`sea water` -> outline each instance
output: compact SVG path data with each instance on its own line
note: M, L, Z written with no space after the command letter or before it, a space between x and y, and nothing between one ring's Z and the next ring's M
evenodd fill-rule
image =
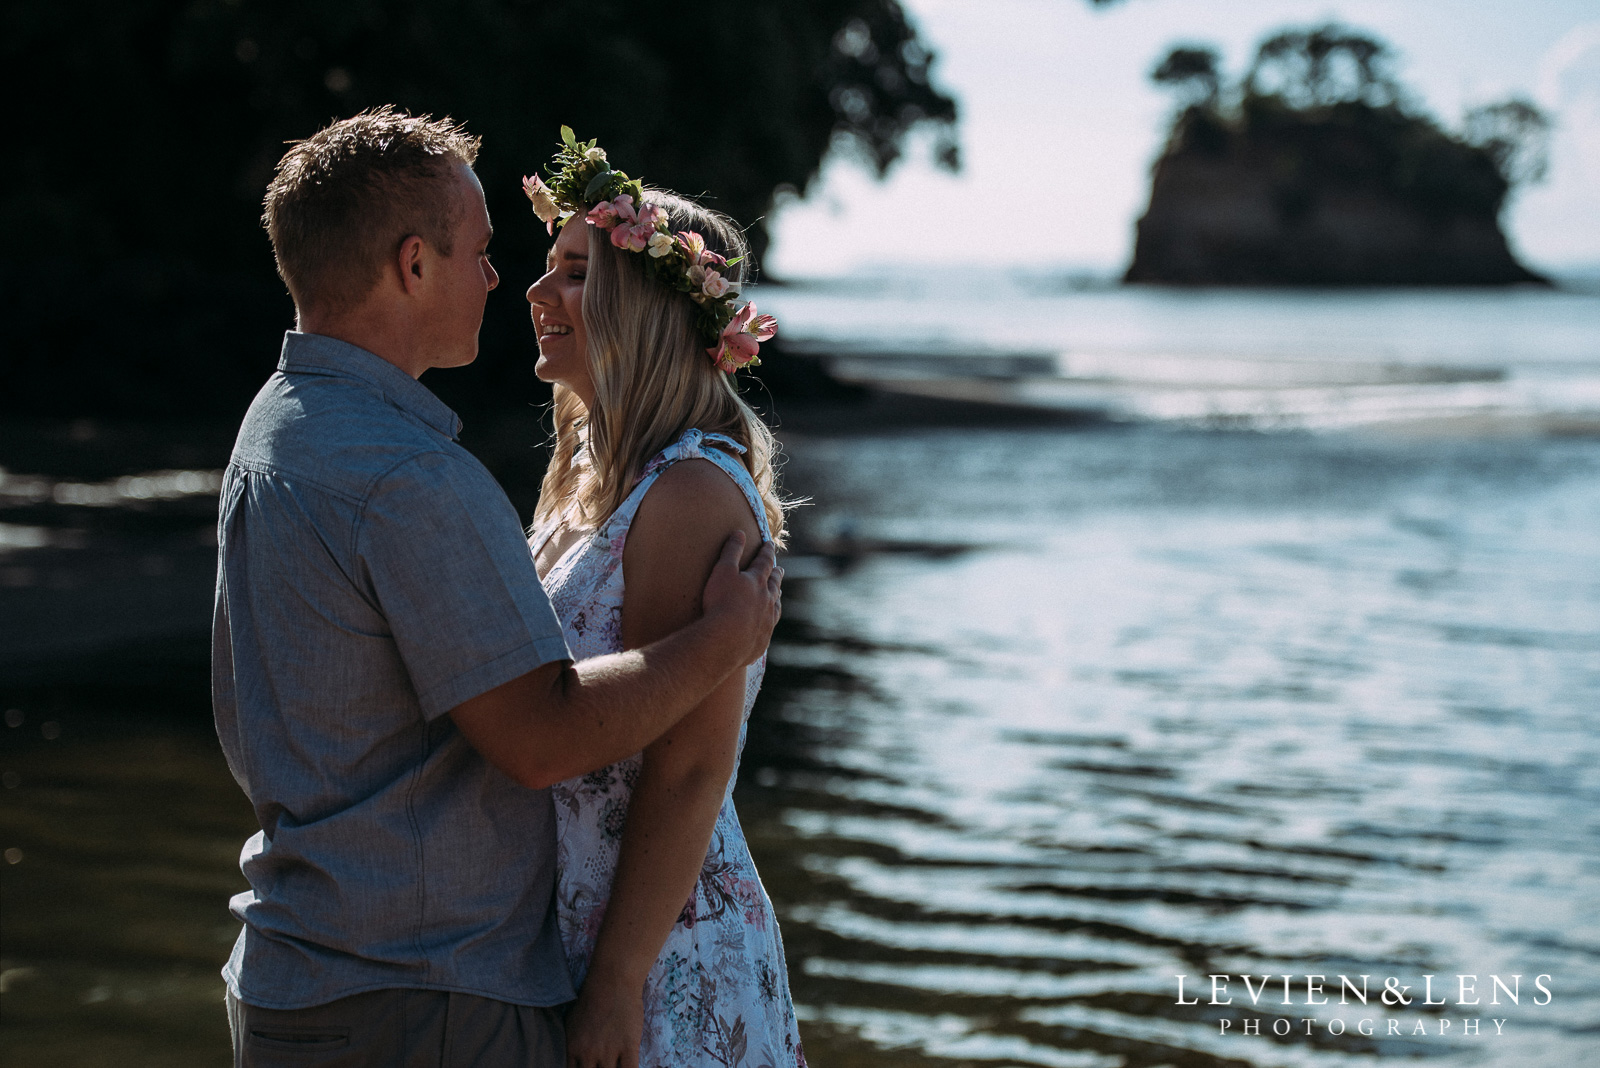
M836 547L832 566L798 570L745 761L739 802L779 912L814 1063L1112 1066L1349 1065L1418 1057L1434 1065L1573 1066L1600 1054L1600 437L1545 433L1501 414L1417 428L1416 419L1238 429L1159 415L1079 426L905 426L786 436L789 486L814 497L795 522L810 544ZM789 336L861 351L1115 353L1168 359L1404 363L1505 370L1504 382L1541 376L1569 387L1522 393L1519 416L1560 414L1580 429L1600 366L1600 298L1542 291L1333 294L997 291L943 280L761 293Z
M905 354L989 358L999 369L1007 358L1031 360L1021 382L999 398L1035 406L1097 410L1117 419L1270 429L1472 422L1478 431L1600 427L1600 294L1533 287L1496 290L1203 290L1073 284L1062 279L990 272L926 271L756 289L761 308L778 313L783 338L832 357L900 355L900 368L858 359L842 369L847 377L906 376Z

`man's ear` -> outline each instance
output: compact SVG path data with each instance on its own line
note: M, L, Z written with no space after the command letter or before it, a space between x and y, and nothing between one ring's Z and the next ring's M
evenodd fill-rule
M423 239L417 235L411 235L404 239L399 248L396 259L396 265L400 273L400 285L409 296L415 294L422 281L424 268Z

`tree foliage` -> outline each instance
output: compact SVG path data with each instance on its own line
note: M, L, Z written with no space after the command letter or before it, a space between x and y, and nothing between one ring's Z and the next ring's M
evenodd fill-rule
M287 141L307 136L329 120L381 102L461 120L486 140L478 169L498 228L494 248L507 291L492 296L479 367L451 375L452 400L465 406L540 395L526 367L531 339L518 292L535 276L546 237L528 215L518 179L551 157L562 122L601 142L624 169L707 201L748 225L758 254L766 245L763 219L777 189L804 190L831 149L853 150L881 174L903 153L912 129L930 127L943 164L954 168L956 104L930 77L933 56L896 0L703 0L687 6L640 0L86 0L77 4L8 4L1 50L12 100L46 99L47 106L19 109L0 186L0 280L13 337L0 376L0 404L11 410L177 413L212 405L235 411L269 369L289 309L258 220L263 189Z
M1171 146L1216 152L1247 150L1251 144L1272 140L1297 146L1277 163L1286 172L1322 169L1331 174L1364 170L1395 190L1440 208L1457 202L1476 210L1489 203L1496 211L1510 187L1542 179L1547 165L1548 118L1532 104L1519 98L1470 111L1460 136L1451 134L1407 101L1406 89L1393 74L1393 52L1385 42L1361 31L1330 23L1316 27L1284 29L1263 40L1244 75L1231 86L1222 74L1218 51L1210 45L1187 43L1174 46L1150 74L1153 82L1176 93L1179 105Z
M1488 152L1503 175L1514 185L1542 181L1547 175L1550 120L1541 110L1525 99L1513 98L1503 102L1479 107L1467 112L1464 123L1464 134L1468 142Z
M1372 36L1332 23L1313 28L1285 30L1265 40L1259 47L1254 61L1244 79L1247 95L1279 97L1291 107L1301 109L1327 107L1342 103L1358 103L1380 108L1398 102L1399 88L1391 73L1391 51L1385 43Z
M1200 106L1213 107L1218 103L1221 89L1220 55L1214 47L1203 45L1181 45L1173 48L1163 60L1152 70L1150 77L1157 84L1175 91L1184 107Z

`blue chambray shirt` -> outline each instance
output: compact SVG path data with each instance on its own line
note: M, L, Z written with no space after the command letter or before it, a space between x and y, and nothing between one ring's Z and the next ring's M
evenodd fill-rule
M459 704L546 663L570 657L511 503L487 470L454 441L460 425L455 413L409 375L369 352L329 337L289 332L279 365L244 418L220 494L218 579L213 637L213 692L217 731L231 770L249 797L262 828L243 848L241 867L252 888L230 902L244 928L223 974L238 999L266 1008L303 1008L374 988L411 987L464 992L518 1004L555 1005L573 998L554 917L554 816L549 791L524 789L487 763L461 736L446 713Z

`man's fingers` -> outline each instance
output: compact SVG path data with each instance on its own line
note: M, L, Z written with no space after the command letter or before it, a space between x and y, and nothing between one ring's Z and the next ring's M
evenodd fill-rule
M773 596L780 596L784 573L784 569L780 566L775 566L768 576L767 585L769 594Z
M745 572L758 580L766 580L776 565L776 548L770 541L764 541L760 550Z
M736 572L739 568L739 562L743 552L745 541L744 531L735 529L730 535L722 548L717 566L730 565Z

